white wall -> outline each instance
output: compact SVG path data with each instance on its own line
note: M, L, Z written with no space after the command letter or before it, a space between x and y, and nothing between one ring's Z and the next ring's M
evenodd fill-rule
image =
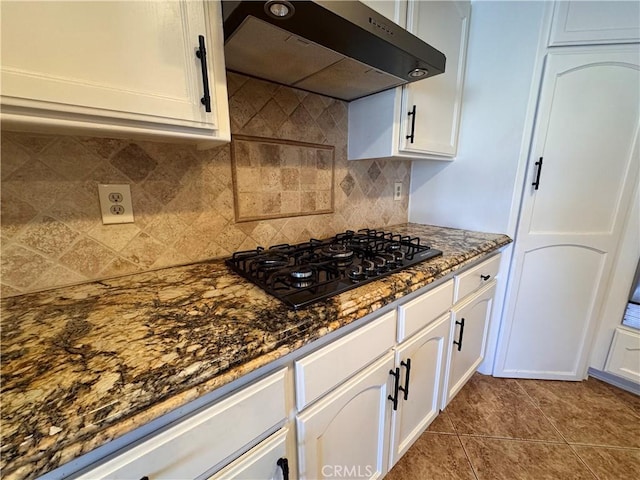
M426 223L481 231L507 233L513 238L516 230L521 188L528 154L535 104L542 65L540 44L543 27L548 10L544 2L517 2L481 1L472 3L471 21L458 155L452 163L414 161L412 166L409 220L413 222ZM494 357L510 263L511 246L503 252L501 280L498 284L487 342L485 360L478 370L486 374L492 373Z
M525 130L532 81L538 49L538 43L544 12L544 2L520 2L483 1L472 3L469 43L458 154L453 163L413 161L411 182L410 221L486 231L514 234L516 225L510 225L512 200L524 136L529 137L530 128Z

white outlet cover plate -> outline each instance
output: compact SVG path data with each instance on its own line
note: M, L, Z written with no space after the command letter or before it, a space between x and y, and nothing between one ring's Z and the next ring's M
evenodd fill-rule
M402 182L395 182L394 185L394 200L400 200L402 197Z
M130 188L129 184L99 184L98 187L99 198L103 224L112 224L133 223L134 220ZM122 196L122 202L115 203L110 201L108 196L112 193L120 193ZM124 214L116 215L111 212L111 206L120 204L124 209Z

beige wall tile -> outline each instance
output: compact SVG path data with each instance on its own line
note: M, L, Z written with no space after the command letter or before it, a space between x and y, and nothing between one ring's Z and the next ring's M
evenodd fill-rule
M27 289L41 277L54 263L40 255L19 245L10 245L3 249L0 259L1 263L0 272L3 282L8 285L23 291Z
M40 253L48 255L52 257L58 257L73 244L73 243L80 233L73 230L63 223L55 219L48 216L44 216L37 219L26 227L26 228L17 239L19 243L32 248Z
M5 132L2 136L2 167L0 232L2 236L2 296L8 296L63 285L229 255L234 251L285 242L300 242L312 237L329 236L349 228L379 227L407 221L410 162L378 161L347 162L346 157L347 106L344 102L228 72L232 133L334 146L335 163L332 171L329 151L266 143L258 145L235 142L237 165L248 168L237 198L239 206L266 215L280 214L299 215L304 207L314 212L330 209L328 195L333 185L334 213L291 217L236 224L230 145L199 151L193 145ZM128 183L131 187L135 224L102 226L97 193L98 183ZM392 182L403 181L405 196L399 203L392 200Z
M0 170L1 177L3 180L16 170L26 163L31 157L30 153L25 148L20 146L15 142L9 140L5 134L1 137L0 149L3 158L2 163L2 167Z
M128 245L126 249L122 252L122 256L127 260L143 269L148 269L162 254L166 247L162 244L144 232L142 232L132 240Z
M133 224L110 224L108 225L98 224L88 232L88 236L108 247L118 252L125 248L130 241L140 232L140 228Z
M103 246L99 243L89 238L81 238L78 242L73 245L69 251L60 258L60 263L73 271L77 272L89 278L96 278L102 269L106 267L115 257L112 251Z
M46 147L42 152L38 154L38 158L45 164L69 180L79 180L88 177L94 169L98 167L102 159L88 150L72 137L61 137L54 142Z

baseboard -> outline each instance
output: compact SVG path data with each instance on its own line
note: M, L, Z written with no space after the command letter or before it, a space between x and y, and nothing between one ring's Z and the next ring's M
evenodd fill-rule
M620 377L610 373L598 370L593 368L588 368L588 375L612 385L634 394L640 395L640 385L636 383Z

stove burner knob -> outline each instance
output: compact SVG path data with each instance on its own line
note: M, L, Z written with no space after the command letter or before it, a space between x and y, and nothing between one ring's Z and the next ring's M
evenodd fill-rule
M381 256L375 256L373 260L374 263L378 269L383 269L386 267L387 263L387 261Z
M387 266L391 268L395 267L397 263L397 259L394 255L387 253L383 253L378 256L384 260Z
M365 272L369 275L372 276L376 274L376 266L374 262L365 259L362 263L362 267L363 267Z
M400 263L405 259L405 255L404 252L397 250L399 251L393 251L392 253L398 263Z
M355 281L359 281L365 279L367 275L366 274L363 270L362 266L360 265L356 265L358 266L353 266L348 269L348 275L351 279Z

